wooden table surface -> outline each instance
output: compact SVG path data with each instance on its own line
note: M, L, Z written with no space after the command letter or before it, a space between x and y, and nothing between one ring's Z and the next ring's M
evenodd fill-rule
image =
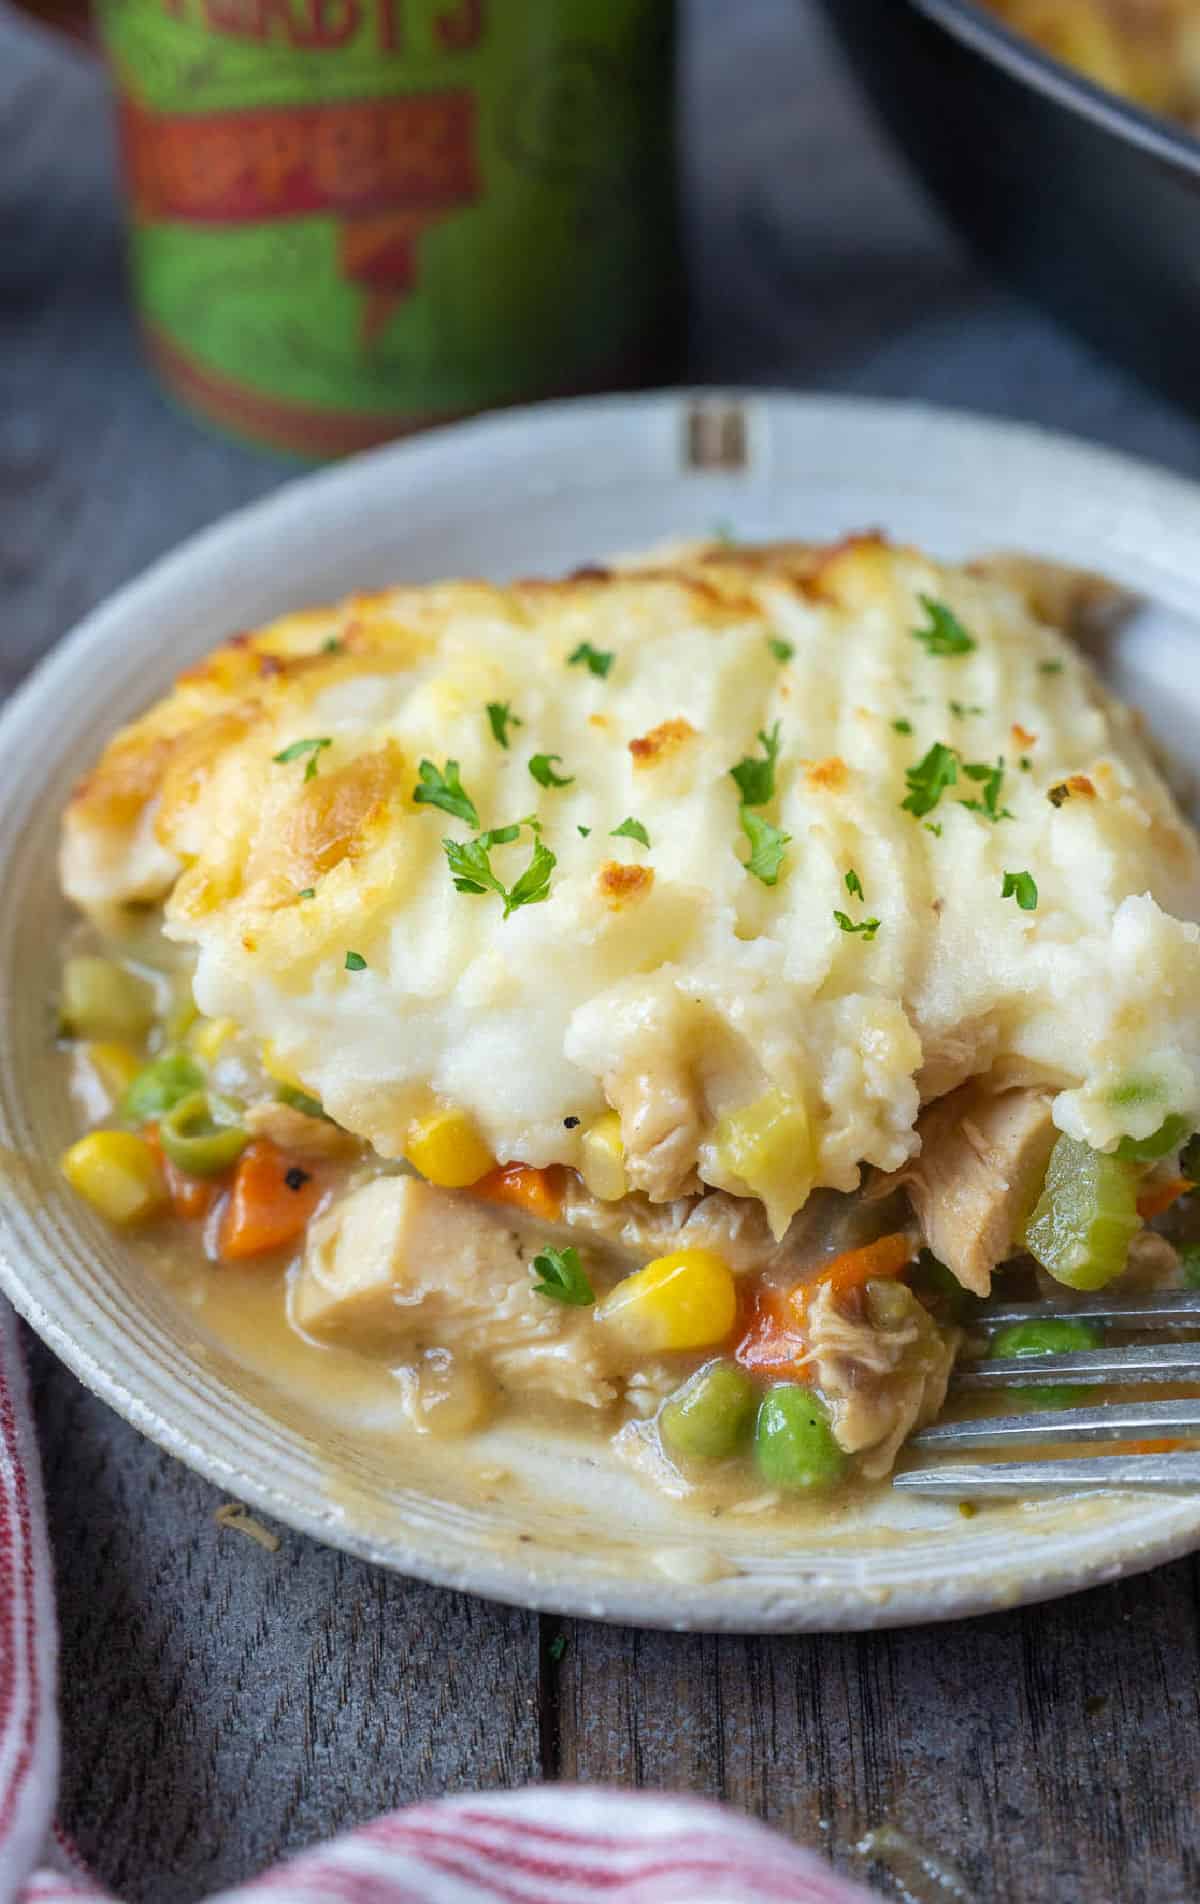
M963 1874L962 1898L1060 1904L1200 1897L1197 1563L1189 1561L1063 1603L955 1625L869 1636L769 1639L660 1635L547 1619L397 1579L287 1533L275 1555L214 1524L215 1490L133 1433L34 1343L32 1357L57 1563L62 1630L63 1820L99 1873L127 1899L184 1904L336 1829L415 1796L549 1778L674 1787L728 1798L899 1897L898 1884L858 1846L873 1827L898 1826ZM1122 378L976 272L921 205L877 141L801 0L696 0L688 7L684 87L695 376L918 397L1056 423L1200 474L1200 426ZM89 63L6 14L0 31L0 683L7 688L89 607L179 538L293 473L279 462L208 435L166 403L143 370L124 297L104 86Z

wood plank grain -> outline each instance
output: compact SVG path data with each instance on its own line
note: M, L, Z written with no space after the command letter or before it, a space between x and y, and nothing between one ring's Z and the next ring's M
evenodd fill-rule
M831 1856L838 1866L898 1897L906 1894L883 1867L855 1849L868 1832L889 1825L962 1874L971 1904L1061 1904L1144 1898L1181 1904L1200 1895L1200 1744L1195 1561L1183 1561L1153 1574L1047 1606L945 1626L874 1635L781 1639L625 1634L583 1622L568 1627L559 1673L557 1764L561 1777L674 1786L722 1797Z
M251 1874L301 1846L416 1797L529 1782L539 1776L538 1638L536 1617L400 1579L282 1529L280 1550L272 1554L212 1519L221 1494L142 1438L87 1392L37 1343L30 1355L49 1506L62 1638L61 1687L63 1754L61 1813L91 1866L130 1904L183 1904Z

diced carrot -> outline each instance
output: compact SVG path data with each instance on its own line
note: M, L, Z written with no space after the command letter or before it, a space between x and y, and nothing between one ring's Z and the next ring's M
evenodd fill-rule
M764 1285L757 1292L749 1323L734 1352L736 1361L747 1370L769 1372L793 1370L804 1357L806 1346L792 1299L792 1292Z
M305 1166L268 1140L260 1139L248 1145L235 1166L229 1198L221 1223L219 1242L221 1256L228 1260L240 1260L273 1251L295 1240L303 1231L322 1195L321 1186Z
M1180 1198L1191 1192L1196 1186L1190 1181L1180 1177L1147 1184L1137 1199L1137 1213L1143 1220L1148 1221L1161 1214Z
M163 1153L157 1124L148 1124L143 1131L143 1135L158 1159L168 1191L174 1214L182 1219L192 1221L205 1219L227 1183L227 1176L216 1178L202 1178L183 1171Z
M562 1213L562 1172L558 1166L542 1169L520 1164L496 1167L472 1186L469 1193L488 1201L510 1205L546 1222L556 1222Z
M897 1276L913 1259L916 1252L909 1236L903 1232L887 1234L866 1245L839 1254L814 1277L798 1284L791 1293L802 1326L809 1304L822 1288L829 1288L836 1298L860 1289L873 1280Z

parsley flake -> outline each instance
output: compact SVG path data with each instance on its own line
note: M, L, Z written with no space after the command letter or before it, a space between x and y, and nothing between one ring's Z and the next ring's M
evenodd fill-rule
M923 829L936 837L941 839L943 830L941 823L932 823L927 821L923 823Z
M1038 904L1038 888L1033 876L1027 871L1005 871L1003 875L1002 898L1015 897L1018 907L1022 910L1028 912L1035 910Z
M936 807L944 791L958 781L958 763L954 750L936 741L916 765L906 770L905 778L909 791L900 807L921 819Z
M568 666L585 665L594 676L602 679L607 677L616 658L613 652L599 651L585 640L577 646L568 659Z
M644 825L634 817L629 816L620 825L611 831L609 837L629 837L639 842L648 849L651 844L650 838Z
M456 889L462 893L480 895L493 892L503 900L505 920L520 907L545 901L549 897L550 879L557 857L536 837L537 827L533 821L524 821L490 831L469 842L458 842L443 838L442 845ZM491 868L490 849L516 841L522 824L529 824L536 834L529 864L510 888L506 888Z
M333 744L329 736L297 740L272 757L275 764L286 764L307 756L307 763L303 778L306 783L317 775L319 754Z
M345 957L345 970L352 972L359 972L367 968L367 960L358 951L348 950Z
M763 819L748 806L743 805L740 811L741 826L751 846L750 858L745 862L747 871L767 886L774 886L777 882L787 846L791 840L791 836Z
M738 787L743 807L755 807L766 805L773 798L775 790L775 768L780 745L779 734L780 723L777 721L769 734L760 730L757 737L764 750L764 758L744 757L730 772Z
M1030 756L1026 755L1019 756L1018 766L1021 772L1030 772L1032 769L1032 761Z
M986 711L980 704L966 704L952 698L948 703L949 708L953 715L959 718L981 715Z
M927 617L927 626L911 629L912 636L922 643L930 655L942 657L962 655L974 650L978 644L948 606L935 598L921 593L919 599Z
M892 729L896 732L902 735L912 735L914 730L912 724L907 719L899 718L891 722Z
M585 838L589 837L592 829L588 826L577 824L577 831L581 837Z
M419 764L420 782L411 795L415 803L433 805L478 829L480 822L475 805L462 786L458 761L448 759L443 773L433 762L423 758Z
M878 918L874 917L858 923L853 923L845 912L835 908L833 915L842 933L862 935L864 943L869 943L875 939L881 922Z
M982 786L982 799L960 800L959 804L994 823L1015 817L1010 810L998 805L1005 767L1003 757L999 757L994 766L983 763L964 763L963 772L973 781Z
M310 886L299 890L296 897L301 900L308 900L315 897L315 888Z
M847 892L851 895L863 900L865 896L859 875L855 869L851 868L845 873L844 882Z
M1064 663L1061 659L1042 660L1038 664L1038 672L1043 675L1050 676L1061 674L1064 669Z
M323 644L322 652L326 654L342 653L344 645L341 639L335 635L327 638Z
M1066 783L1059 783L1048 790L1047 797L1051 803L1056 809L1061 807L1070 797L1070 790Z
M771 637L768 644L773 657L781 663L787 663L794 657L795 649L793 644L779 637Z
M486 706L486 712L493 737L501 747L507 749L509 744L507 731L509 726L518 727L524 724L522 720L512 712L510 703L488 702Z
M530 1266L531 1273L540 1279L533 1284L533 1291L559 1303L575 1306L588 1306L595 1302L594 1290L582 1266L578 1251L572 1245L561 1248L549 1247L535 1256Z
M562 757L556 754L536 754L528 760L528 769L532 777L543 787L563 787L573 783L574 776L561 776L556 773L554 763L562 764Z

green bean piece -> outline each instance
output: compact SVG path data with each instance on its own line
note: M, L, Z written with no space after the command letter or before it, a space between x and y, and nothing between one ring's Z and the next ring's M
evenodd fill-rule
M753 1380L733 1362L715 1361L698 1371L664 1403L659 1416L660 1433L668 1451L686 1458L706 1460L722 1459L732 1454L749 1438L753 1425L758 1396Z
M1192 1136L1193 1125L1191 1117L1173 1113L1166 1118L1156 1131L1145 1138L1137 1139L1126 1136L1120 1140L1115 1154L1119 1159L1129 1162L1157 1161L1176 1149Z
M151 984L110 959L95 955L78 955L67 959L63 967L59 1007L60 1025L66 1034L79 1038L135 1040L143 1036L155 1019L155 994Z
M295 1087L278 1081L275 1087L275 1097L277 1101L311 1118L332 1122L319 1099Z
M847 1462L834 1437L827 1407L813 1391L797 1384L779 1384L770 1388L760 1404L755 1429L755 1453L760 1474L772 1486L794 1491L817 1490L832 1487L844 1476Z
M1094 1349L1103 1345L1103 1331L1095 1326L1081 1321L1067 1319L1047 1319L1016 1324L998 1331L991 1341L988 1352L989 1358L1034 1356ZM1036 1408L1067 1408L1087 1399L1087 1391L1077 1386L1052 1383L1014 1389L1011 1393Z
M1184 1286L1190 1289L1200 1289L1200 1242L1189 1242L1177 1245Z
M1042 1190L1024 1233L1024 1245L1053 1278L1071 1288L1090 1291L1100 1289L1123 1271L1130 1241L1140 1224L1136 1206L1139 1172L1136 1166L1114 1155L1106 1155L1064 1134L1055 1140Z
M147 1065L135 1076L121 1099L119 1110L121 1116L129 1122L143 1124L159 1117L185 1098L203 1089L206 1075L196 1061L185 1052L167 1051Z
M188 1174L205 1177L219 1174L235 1162L249 1140L249 1134L236 1121L240 1108L231 1101L202 1090L180 1100L168 1111L159 1124L159 1134L163 1150L169 1160Z

